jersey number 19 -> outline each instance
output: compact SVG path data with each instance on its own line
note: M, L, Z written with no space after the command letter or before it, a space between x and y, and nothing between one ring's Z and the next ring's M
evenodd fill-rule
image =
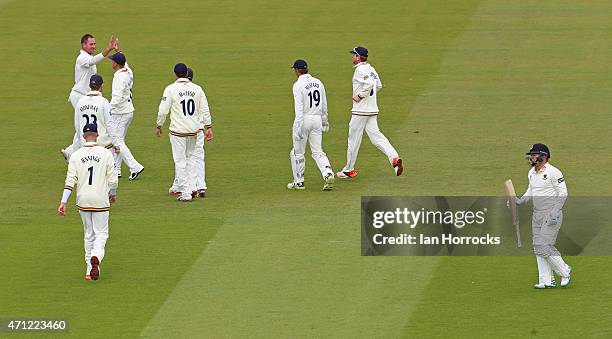
M318 90L314 90L316 91L310 92L308 94L310 101L310 108L314 107L313 106L313 101L316 107L318 107L320 103L320 93Z

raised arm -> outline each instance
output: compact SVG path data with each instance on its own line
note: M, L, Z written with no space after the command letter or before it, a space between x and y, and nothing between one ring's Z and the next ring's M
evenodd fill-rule
M116 38L113 34L110 39L107 47L100 53L93 56L88 55L82 58L80 56L76 61L79 62L80 66L84 67L89 68L103 60L115 47L116 43Z

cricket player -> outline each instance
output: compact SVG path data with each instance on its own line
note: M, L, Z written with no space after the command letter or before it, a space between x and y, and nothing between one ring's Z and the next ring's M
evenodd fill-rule
M78 150L85 142L82 131L87 124L93 124L97 125L97 134L98 132L97 145L98 145L116 152L119 150L115 136L116 134L110 124L111 117L110 116L111 106L107 99L102 96L103 78L96 74L91 76L89 83L90 90L85 96L81 97L76 105L74 119L75 127L78 137L79 142L77 144Z
M105 257L105 245L108 238L108 225L110 205L116 201L116 192L118 184L118 180L114 165L113 155L109 150L97 145L97 124L89 123L83 129L83 135L86 141L85 146L75 151L69 161L63 194L58 209L60 215L65 217L67 209L66 204L75 186L77 193L76 201L84 227L84 238L85 260L87 266L85 280L97 280L100 275L99 266Z
M126 61L125 54L118 52L108 57L111 61L112 67L115 72L113 77L112 90L112 97L110 102L111 108L111 123L116 134L117 143L116 144L120 149L119 153L115 153L115 166L119 177L121 177L121 167L124 161L130 170L129 180L134 180L143 172L144 168L134 157L125 142L125 137L130 124L133 118L134 108L132 101L133 95L132 87L133 83L133 72L129 67Z
M74 85L70 93L68 100L75 110L80 98L89 92L89 81L92 75L97 73L96 64L103 60L111 51L117 48L117 40L115 36L111 36L107 47L101 53L94 55L96 47L96 41L94 36L90 34L84 34L81 39L81 49L75 63ZM65 160L68 162L70 155L80 147L80 141L76 132L73 138L73 143L60 151Z
M347 153L347 163L342 171L337 173L337 176L342 179L347 179L356 177L355 165L362 139L364 128L372 143L387 156L397 176L401 175L403 171L402 160L395 149L379 129L377 122L379 111L377 104L377 94L382 88L382 83L378 74L374 68L367 62L368 58L368 50L363 47L355 47L350 51L355 70L352 81L353 94L352 97L353 103L351 120L349 124L349 129Z
M537 261L539 276L539 282L533 286L540 289L557 287L551 269L555 271L561 278L561 287L567 286L570 282L570 275L572 268L564 262L559 252L554 246L563 218L562 209L568 194L567 188L562 172L547 161L552 157L547 145L536 143L527 154L532 167L528 173L529 186L523 196L517 199L516 204L521 205L533 199L533 214L532 218L533 246Z
M310 75L306 61L299 59L294 62L292 67L298 80L293 84L294 107L295 113L292 136L293 142L293 148L290 153L293 176L293 181L287 185L288 189L304 190L305 154L306 142L310 144L312 158L316 161L324 181L323 191L333 190L334 178L333 171L329 161L321 146L322 140L322 132L329 132L329 127L326 94L324 86L320 80Z
M204 145L205 141L212 141L212 134L210 135L210 139L204 135L207 128L211 128L213 126L204 126L203 124L201 130L197 133L194 154L196 163L195 167L196 171L196 186L198 197L204 198L206 196L207 188L205 177L205 154ZM169 194L174 195L180 195L180 192L178 188L178 182L175 172L175 177L173 184L169 190ZM187 70L187 78L191 81L193 81L193 70L189 67Z
M196 197L196 173L195 168L196 164L194 151L196 142L196 137L203 124L206 128L205 134L207 139L212 139L213 135L211 118L206 97L201 87L191 82L187 77L187 67L184 63L175 64L174 71L177 80L165 88L159 108L157 119L156 135L161 138L162 132L162 127L170 110L170 120L169 135L175 166L175 174L178 181L178 188L181 194L176 200L184 202L192 201L192 197Z

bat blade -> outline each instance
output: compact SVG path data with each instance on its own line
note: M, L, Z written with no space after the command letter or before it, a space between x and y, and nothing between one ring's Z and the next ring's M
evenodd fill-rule
M519 220L518 209L516 202L516 193L511 179L505 180L505 185L506 195L510 204L510 208L512 213L512 222L515 227L516 232L517 244L518 248L522 246L520 232Z

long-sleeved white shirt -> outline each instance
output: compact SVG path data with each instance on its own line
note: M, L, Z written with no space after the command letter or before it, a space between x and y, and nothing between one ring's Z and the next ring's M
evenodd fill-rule
M169 85L165 88L159 108L157 119L157 126L163 126L169 111L171 120L169 129L171 134L177 136L191 136L196 135L203 125L208 126L212 124L211 116L206 97L202 88L186 78L179 78L174 83Z
M126 63L125 67L116 71L113 76L112 89L112 95L110 103L111 107L111 114L125 114L134 112L134 107L132 101L133 91L132 93L133 81L133 72Z
M94 56L89 54L83 50L80 50L79 56L77 58L75 64L74 85L72 90L81 94L84 95L90 91L89 84L91 76L97 73L96 64L104 59L102 52Z
M111 107L107 99L102 96L101 92L97 91L90 91L79 100L75 109L74 122L76 132L82 143L85 143L82 133L84 126L89 123L96 123L99 136L97 140L98 145L109 149L115 142L116 136L110 124L110 113Z
M303 116L308 115L318 115L322 117L322 121L326 123L328 119L328 114L326 94L323 83L318 79L308 74L305 74L298 77L297 81L293 85L293 91L295 115L294 126L295 129L301 129L303 122Z
M353 96L357 95L361 97L361 101L357 102L353 101L352 113L358 115L376 115L379 111L377 104L377 94L382 88L382 83L378 74L374 68L369 64L365 62L362 62L354 66L355 69L352 81Z
M115 162L112 153L107 149L88 142L81 148L71 155L68 166L64 189L73 190L76 185L77 193L76 202L79 209L85 211L106 211L110 209L109 194L112 190L113 196L118 184L118 177L114 166Z
M566 184L562 172L558 169L549 163L546 163L542 169L536 172L535 167L532 167L528 173L528 178L529 182L527 190L517 202L521 204L529 201L533 199L534 213L545 212L561 211L564 203L568 195Z

